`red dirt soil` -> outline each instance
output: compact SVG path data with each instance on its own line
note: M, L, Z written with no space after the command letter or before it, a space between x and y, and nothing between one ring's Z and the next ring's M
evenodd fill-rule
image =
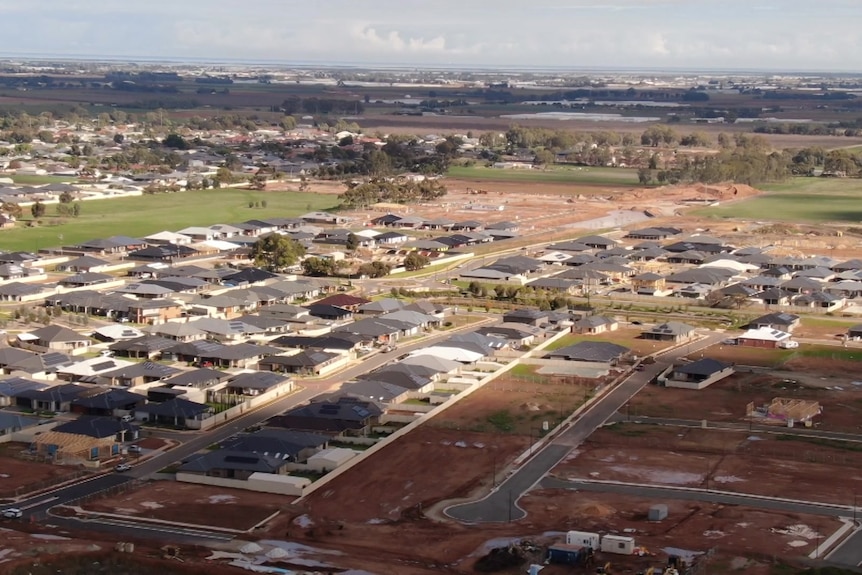
M96 500L83 505L84 510L166 520L192 524L243 530L251 528L291 502L295 498L242 490L221 488L168 481L154 481L139 489L113 497Z

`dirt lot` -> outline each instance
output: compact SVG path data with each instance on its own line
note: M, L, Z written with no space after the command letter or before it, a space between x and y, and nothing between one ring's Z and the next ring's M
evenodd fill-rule
M73 478L78 471L78 467L61 466L45 463L26 461L15 457L15 453L26 449L27 445L14 443L0 444L0 499L13 497Z
M853 496L862 486L862 451L839 443L808 441L791 436L681 428L669 428L630 423L623 423L601 429L592 435L575 454L553 470L553 474L563 478L576 478L708 488L737 492L852 505ZM829 485L829 489L811 490L815 485Z
M158 519L192 524L243 530L250 528L291 502L293 498L282 496L168 481L154 481L137 490L109 498L96 500L83 505L84 509L92 511Z
M710 421L745 422L746 406L749 402L754 402L756 406L767 404L775 397L787 397L820 402L824 412L814 420L820 430L862 434L862 386L852 385L848 380L854 372L844 372L844 379L830 378L823 379L819 376L797 371L773 371L770 375L745 373L737 373L702 390L690 390L648 386L629 402L629 414L633 417L640 415L659 417L694 419L706 419Z

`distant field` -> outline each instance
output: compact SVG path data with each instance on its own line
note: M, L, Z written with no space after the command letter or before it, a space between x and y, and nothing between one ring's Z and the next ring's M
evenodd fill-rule
M54 183L65 183L74 181L76 179L74 178L58 176L40 175L12 175L4 177L10 177L16 184L27 185L40 185Z
M530 170L489 168L482 166L465 167L460 165L450 168L447 174L450 178L516 182L551 183L565 183L595 185L613 185L638 186L637 170L622 168L568 167L557 167L545 169L534 169Z
M855 179L815 178L793 178L787 182L762 186L768 193L761 196L721 206L696 210L693 215L715 218L734 218L818 223L827 222L862 222L862 182Z
M0 230L0 249L11 251L21 250L28 251L62 245L71 245L95 238L117 235L140 237L164 230L176 230L195 225L205 226L217 223L234 223L268 217L291 217L315 210L331 209L339 202L335 196L309 193L255 191L234 189L222 189L139 196L135 197L82 202L81 216L61 220L55 216L57 205L48 205L42 226L29 228L23 220L16 229ZM267 208L249 208L247 203L267 201ZM25 220L29 219L29 210L25 207Z

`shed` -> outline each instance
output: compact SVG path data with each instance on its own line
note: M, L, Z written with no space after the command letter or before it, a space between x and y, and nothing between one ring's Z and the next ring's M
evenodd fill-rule
M612 535L606 535L602 537L601 544L601 552L625 555L630 555L634 553L635 541L633 537Z
M584 548L578 545L560 544L555 544L548 547L548 556L547 560L551 563L575 565L585 561L587 553Z
M668 506L665 504L655 504L650 507L648 513L648 521L661 521L667 518L668 514Z
M357 455L359 452L346 448L331 448L320 451L308 458L307 463L308 467L322 471L330 471L339 467Z

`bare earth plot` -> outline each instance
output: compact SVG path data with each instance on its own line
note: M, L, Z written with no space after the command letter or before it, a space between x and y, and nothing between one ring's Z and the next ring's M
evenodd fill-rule
M26 446L20 444L8 443L0 446L0 498L13 497L46 486L62 482L66 479L72 479L78 468L22 460L12 455L14 452L23 450Z
M862 489L862 451L853 449L768 434L660 427L624 423L602 429L593 434L575 455L559 465L553 472L557 477L603 480L671 486L694 487L828 503L852 505L854 493ZM828 489L813 488L827 485Z
M708 573L743 572L747 574L766 575L773 573L772 556L783 558L800 557L811 552L818 543L842 525L836 520L822 517L788 513L768 512L749 508L688 501L650 500L622 495L542 489L531 492L519 502L528 513L528 519L535 514L558 517L554 529L623 534L634 537L637 545L645 547L655 558L599 554L598 566L610 560L615 573L633 573L664 563L668 554L704 553L715 547L716 554L709 564ZM657 502L668 504L668 518L660 522L647 522L647 510ZM594 573L595 569L576 569L556 567L541 573ZM741 556L764 557L761 562Z
M784 397L819 402L824 412L814 420L820 430L862 434L862 389L848 381L856 371L843 371L843 378L822 376L808 372L781 370L767 374L737 373L702 390L690 390L648 386L630 401L627 412L630 417L641 415L654 417L675 418L741 423L745 422L746 406L751 401L757 406L770 403L774 397Z
M134 491L113 497L96 500L82 506L90 511L164 520L191 524L242 530L249 529L291 502L294 498L277 495L167 481L156 481Z

